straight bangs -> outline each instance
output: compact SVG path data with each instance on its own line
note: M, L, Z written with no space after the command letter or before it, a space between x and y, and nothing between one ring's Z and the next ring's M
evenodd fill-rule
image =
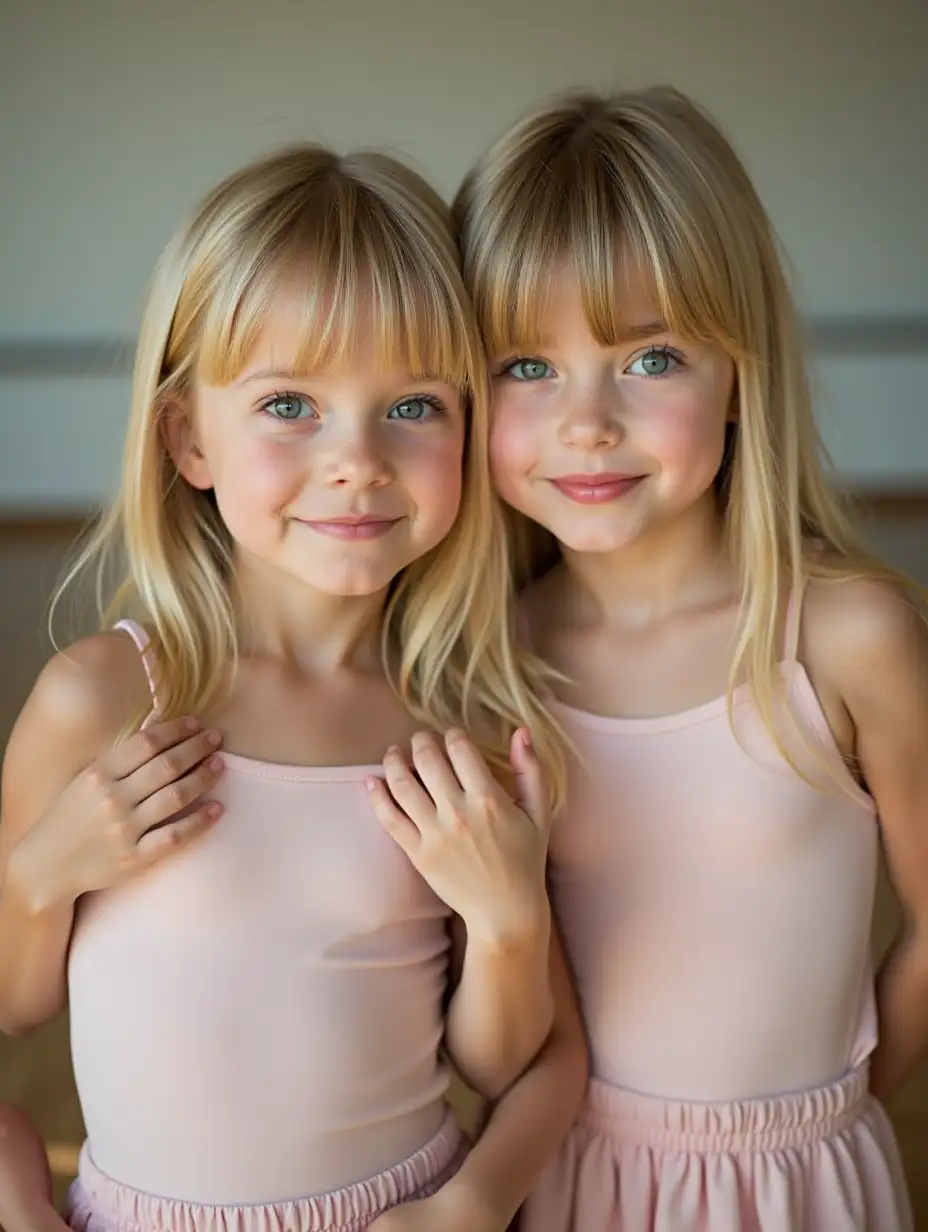
M204 311L185 316L180 302L166 356L166 373L177 371L183 355L191 355L191 333L196 334L196 377L210 384L225 385L236 379L248 363L283 285L295 293L301 312L300 342L295 365L304 376L349 359L360 347L385 367L401 367L415 377L442 380L469 396L473 390L475 353L472 314L462 287L448 278L447 257L414 233L409 218L358 180L342 174L317 183L295 185L291 192L247 220L247 230L230 236L222 251L211 253L215 267L206 278L212 289Z
M570 117L574 124L546 125L544 116L516 127L467 178L456 200L455 217L463 250L466 276L490 356L540 348L540 324L551 288L568 271L577 279L590 332L604 346L617 346L627 335L628 321L621 316L631 272L650 285L655 310L666 330L694 340L719 344L736 362L763 360L767 342L749 298L760 280L760 257L743 221L718 189L724 173L698 175L683 132L650 132L645 98L639 112L627 107L619 124L602 101L577 96L555 118ZM747 270L732 255L753 254ZM740 242L723 244L734 232Z

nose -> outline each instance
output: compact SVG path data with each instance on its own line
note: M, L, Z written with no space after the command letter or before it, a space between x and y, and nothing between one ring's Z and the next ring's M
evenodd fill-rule
M338 439L333 441L325 467L325 480L330 486L360 490L385 486L392 481L393 471L375 432L368 430L360 430L349 434L340 434Z
M570 399L566 411L558 427L558 437L562 445L571 448L587 450L603 450L613 448L620 442L623 433L619 415L618 396L614 390L596 389L581 395L574 394Z

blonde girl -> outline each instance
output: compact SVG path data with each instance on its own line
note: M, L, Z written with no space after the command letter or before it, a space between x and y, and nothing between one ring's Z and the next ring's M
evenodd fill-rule
M770 224L744 169L713 121L678 91L660 88L611 97L569 96L533 113L500 138L466 180L456 205L467 276L488 350L494 384L491 456L497 487L514 514L527 639L559 674L554 709L578 748L566 809L553 828L550 887L586 1020L593 1074L584 1111L524 1211L524 1232L875 1232L912 1228L898 1151L882 1105L926 1052L928 1033L928 638L911 584L865 554L827 477L812 413L799 328ZM874 984L870 963L871 917L880 840L908 922Z
M171 241L157 269L139 340L121 491L81 563L125 564L103 631L56 656L42 674L10 740L3 777L0 1020L7 1031L27 1030L70 1005L73 1061L88 1135L67 1216L76 1232L224 1229L235 1232L504 1227L527 1187L526 1169L502 1177L481 1149L465 1162L464 1142L448 1109L444 1051L476 1091L494 1098L539 1054L547 1101L582 1087L583 1054L562 993L567 984L555 950L552 993L544 870L549 811L562 777L558 735L537 699L538 666L511 639L505 537L486 466L488 384L445 208L423 181L395 162L372 154L343 157L305 145L266 158L221 183ZM0 1215L10 1232L53 1223L40 1151L8 1109Z

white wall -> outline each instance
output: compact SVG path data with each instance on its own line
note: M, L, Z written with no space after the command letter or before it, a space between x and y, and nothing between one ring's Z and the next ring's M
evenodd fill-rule
M825 431L843 470L859 483L928 483L928 278L924 218L928 196L928 5L919 0L639 0L373 0L40 0L0 0L0 505L81 507L105 494L112 479L126 405L125 379L42 375L23 362L21 343L122 339L133 334L151 264L179 217L216 178L257 152L293 138L320 138L338 146L386 146L411 158L448 193L482 146L529 103L560 88L577 85L614 86L668 82L689 90L714 111L743 152L796 266L801 303L812 318L880 320L890 346L865 342L866 356L825 355L821 369ZM894 318L910 343L892 348Z

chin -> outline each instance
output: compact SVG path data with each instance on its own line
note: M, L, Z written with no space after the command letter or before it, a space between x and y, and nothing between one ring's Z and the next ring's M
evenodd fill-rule
M577 553L603 554L620 552L628 548L643 536L644 528L639 525L624 527L591 524L586 526L575 525L559 527L552 524L549 528L564 548Z
M329 576L323 579L310 579L310 584L316 589L333 597L364 598L384 593L393 578L369 573L351 573L338 577Z

